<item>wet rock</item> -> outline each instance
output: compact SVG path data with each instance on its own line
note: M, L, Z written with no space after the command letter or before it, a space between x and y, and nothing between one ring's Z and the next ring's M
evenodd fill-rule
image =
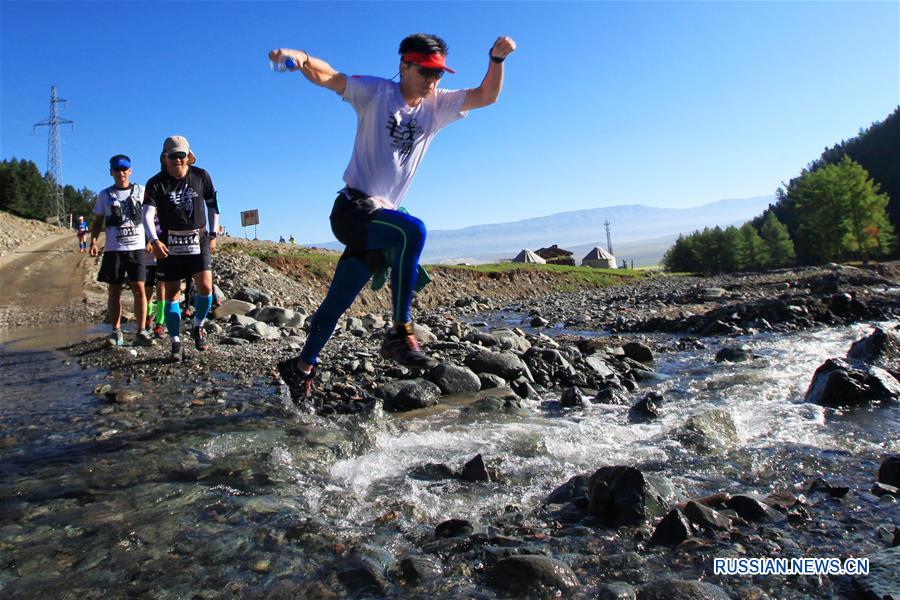
M545 504L563 504L574 500L578 498L586 498L589 482L589 478L584 475L576 475L571 478L564 484L560 486L551 492L544 501Z
M658 523L651 538L651 543L663 545L676 546L690 537L692 533L691 527L689 522L683 513L677 509L673 509Z
M110 389L105 392L104 395L109 402L117 404L129 404L134 402L143 397L142 393L133 390L123 389Z
M384 576L383 569L370 557L355 553L337 565L335 569L338 579L350 594L355 595L373 594L381 596L387 594L388 584Z
M499 376L491 373L479 373L478 377L481 384L481 390L505 387L507 384L506 380Z
M466 366L467 366L477 373L491 373L501 377L507 380L513 380L526 373L527 369L526 365L518 356L508 353L499 353L486 350L480 350L468 356L465 361Z
M481 382L478 376L474 372L467 368L445 363L441 363L430 372L430 376L432 380L440 389L442 394L446 395L459 394L471 394L481 390Z
M703 582L670 578L653 580L641 588L638 593L637 600L730 600L729 595L721 588L715 585Z
M607 379L615 376L616 373L607 361L601 355L592 355L585 358L585 362L596 376L601 379Z
M464 465L459 475L460 479L470 482L491 481L491 477L480 453L472 459Z
M876 328L871 334L853 343L847 355L848 359L861 361L895 371L900 369L900 335L892 331L886 331L880 328Z
M734 495L727 499L725 505L730 509L733 510L744 520L753 522L772 521L779 521L785 519L784 515L758 499L747 495Z
M507 397L488 396L475 401L470 405L462 409L461 414L470 416L477 414L500 413L523 416L529 414L528 410L522 406L521 400L517 398Z
M391 412L398 412L430 407L439 403L440 388L432 382L420 378L416 379L388 382L376 390L376 394L383 400L384 409Z
M684 515L693 523L706 530L716 530L725 531L729 529L731 525L731 521L728 517L713 509L697 502L689 501L686 505L684 511Z
M564 597L575 592L580 585L576 576L570 567L558 560L544 556L525 555L505 558L499 561L492 570L492 582L495 587L517 594L526 595L537 595L543 597L553 597L560 591Z
M409 584L415 586L425 581L437 578L442 575L439 564L433 559L429 557L412 555L402 557L399 562L399 567L400 577Z
M547 326L550 322L548 320L542 317L538 316L533 316L529 322L531 327L539 328Z
M635 588L627 583L617 582L603 584L598 590L596 600L635 600L637 596L637 592Z
M560 400L561 407L582 407L587 403L587 399L579 387L574 386L564 390L561 395Z
M895 599L900 598L900 580L897 575L900 571L900 546L874 553L869 556L869 574L854 577L854 585L865 599Z
M631 407L629 411L629 418L633 421L644 421L653 419L659 416L658 402L663 398L659 393L651 392L644 396L641 400Z
M715 356L715 362L741 362L751 360L754 358L751 346L744 344L740 346L727 346L720 349Z
M430 463L418 466L412 469L408 476L412 479L427 481L433 481L453 479L456 477L455 472L448 466L442 463Z
M623 466L607 466L598 470L591 476L588 487L589 512L615 525L639 525L649 518L663 516L667 510L666 503L658 492L646 479L641 471L633 467Z
M891 495L895 497L900 496L900 488L890 485L882 483L877 482L872 486L871 492L876 496L880 497L886 495Z
M900 456L890 456L884 459L881 464L878 471L878 481L890 485L897 487L900 487Z
M653 362L653 353L650 347L645 344L638 342L628 342L623 345L623 349L626 357L641 363L649 363Z
M510 383L510 386L513 391L519 398L526 399L536 399L540 397L539 393L532 386L524 377L520 377Z
M824 493L835 498L841 498L845 496L849 493L849 486L836 486L822 478L817 478L807 482L804 486L804 492L808 495L819 493Z
M470 521L462 519L450 519L437 525L435 529L435 537L440 538L446 538L465 537L470 535L474 532L474 527Z
M833 358L828 360L816 370L805 396L805 401L830 406L853 406L881 400L900 398L900 382L885 370L875 366L857 367L837 358Z
M683 426L676 430L675 437L687 447L705 454L722 454L737 443L737 431L730 413L721 409L711 409L702 413L689 417Z
M592 403L620 405L625 405L629 404L629 398L627 390L620 384L613 382L606 382L603 386L598 389L597 393L591 400Z

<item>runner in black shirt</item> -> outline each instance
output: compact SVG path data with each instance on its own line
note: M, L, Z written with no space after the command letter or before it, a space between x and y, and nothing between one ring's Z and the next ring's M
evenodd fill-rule
M165 295L165 319L168 332L172 340L172 361L182 360L183 352L180 336L181 313L179 304L174 301L180 290L180 281L186 277L193 277L196 288L192 336L198 351L204 351L209 348L204 327L212 302L211 254L215 252L218 215L217 195L208 172L194 165L196 159L189 146L187 139L181 136L171 136L165 140L161 157L161 171L147 182L144 208L144 221L149 224L147 230L155 233L153 218L158 215L161 232L159 237L151 240L154 253L158 259L157 276L164 283Z

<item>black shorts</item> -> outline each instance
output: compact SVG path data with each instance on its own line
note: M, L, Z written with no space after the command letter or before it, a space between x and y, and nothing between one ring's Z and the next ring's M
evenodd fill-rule
M376 217L381 208L376 205L374 201L363 192L350 188L345 188L346 192L341 192L336 199L330 216L331 228L336 238L347 247L356 250L363 250L366 245L366 225Z
M157 260L156 279L163 282L176 282L192 276L197 273L211 270L212 260L208 236L202 236L200 245L201 253L196 255L178 256L170 255L165 258Z
M130 251L110 251L104 252L97 280L101 282L112 284L122 284L127 281L134 282L144 282L146 278L146 268L144 263L145 249Z

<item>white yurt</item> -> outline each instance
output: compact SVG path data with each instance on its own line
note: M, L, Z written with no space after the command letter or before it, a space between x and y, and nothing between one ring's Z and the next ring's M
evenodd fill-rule
M546 261L532 251L528 249L524 249L510 262L519 263L523 263L546 264Z
M595 268L617 268L616 260L613 255L599 247L595 247L582 259L581 266L587 266Z

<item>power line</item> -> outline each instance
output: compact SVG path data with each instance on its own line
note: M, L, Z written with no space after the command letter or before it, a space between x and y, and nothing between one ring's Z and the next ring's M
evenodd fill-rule
M57 224L61 224L65 206L64 202L62 168L60 145L59 125L70 124L74 127L74 121L58 117L57 104L65 104L67 100L57 97L57 85L51 85L50 112L49 117L33 125L33 133L39 126L48 126L48 146L47 171L46 176L48 184L48 209L51 216L55 214Z

